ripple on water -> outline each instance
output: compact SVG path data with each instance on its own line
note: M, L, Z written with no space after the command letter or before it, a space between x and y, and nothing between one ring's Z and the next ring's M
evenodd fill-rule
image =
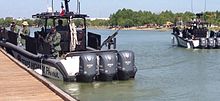
M171 46L170 36L170 32L143 31L120 31L117 37L118 46L116 47L120 50L132 50L135 52L136 64L138 71L136 76L134 80L124 81L103 82L85 83L69 83L57 82L54 83L66 91L80 99L82 101L219 101L220 97L220 78L220 50L216 49L212 50L197 50L180 48ZM108 30L100 30L97 32L104 33L112 33ZM106 37L109 35L103 35Z

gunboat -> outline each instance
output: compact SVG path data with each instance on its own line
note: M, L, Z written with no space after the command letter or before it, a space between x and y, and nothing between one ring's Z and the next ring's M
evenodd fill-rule
M120 51L116 50L116 36L119 30L111 35L101 44L101 35L95 33L89 32L87 34L86 18L89 17L85 14L70 12L68 4L70 0L64 0L65 6L65 11L62 15L60 12L44 12L36 14L31 17L45 21L44 26L40 31L34 32L34 37L26 36L20 36L25 38L26 42L25 47L20 47L17 41L19 34L3 29L0 30L0 46L4 49L11 55L18 60L28 67L36 71L46 77L54 79L61 80L69 82L85 82L102 81L123 80L134 79L137 71L135 64L135 59L134 52L129 50L124 50ZM61 39L60 44L62 57L56 58L51 57L51 46L47 43L43 41L39 37L39 35L46 37L50 30L50 27L48 27L48 20L53 21L53 25L56 26L57 20L61 19L67 22L66 30L58 31L61 35ZM83 21L82 25L78 26L75 25L74 21L79 19ZM107 49L103 49L104 45L109 47Z
M173 32L171 34L173 35L172 42L174 45L177 44L177 46L186 48L197 49L219 49L220 47L220 34L219 32L211 31L213 30L208 30L208 27L211 25L203 19L202 19L204 15L203 13L198 13L197 15L196 13L196 18L193 20L189 22L187 22L185 26L182 30L176 26L173 28Z

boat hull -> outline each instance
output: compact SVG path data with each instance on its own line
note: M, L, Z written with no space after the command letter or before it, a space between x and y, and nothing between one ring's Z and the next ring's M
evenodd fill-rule
M181 37L177 35L173 34L173 35L175 38L177 42L177 46L187 48L194 48L194 46L192 42L184 39L184 38Z
M220 39L220 38L206 38L202 37L195 39L188 39L182 38L182 37L178 35L172 34L174 38L175 38L177 42L177 46L186 48L197 49L219 49L220 47L220 43L219 45Z
M6 43L0 42L0 45L7 49L5 50L9 53L15 58L25 65L29 68L34 69L32 70L38 69L42 70L42 75L53 79L68 81L72 81L76 78L75 77L74 75L69 76L61 62L56 60L57 59L52 59L46 58L41 55L38 55L32 54L25 50L19 47L7 42Z
M59 80L70 82L76 81L81 82L92 82L95 80L106 81L110 81L114 80L115 76L119 74L121 74L120 75L122 79L116 79L119 80L123 80L131 78L133 78L136 72L137 71L134 71L130 73L121 72L117 70L118 66L117 52L116 50L102 51L91 51L75 52L68 54L66 59L60 59L62 60L50 58L46 56L42 55L36 55L29 52L20 47L15 45L8 42L6 42L0 41L0 46L4 48L10 54L15 58L28 67L34 70L41 70L43 76L54 79ZM100 67L101 64L105 72L101 72L101 69L96 67ZM135 68L131 70L137 70L136 69L133 62L131 66ZM108 73L105 73L107 69ZM96 63L98 62L99 66ZM132 59L134 58L133 56Z

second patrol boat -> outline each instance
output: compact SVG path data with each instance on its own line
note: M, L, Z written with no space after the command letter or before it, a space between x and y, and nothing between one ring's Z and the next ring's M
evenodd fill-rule
M85 14L75 13L69 11L69 6L68 4L69 0L64 0L65 6L65 11L62 5L62 12L45 12L33 15L33 18L37 18L45 22L45 24L41 31L37 31L34 33L34 37L25 36L26 41L25 48L19 47L17 42L18 34L10 31L2 30L0 32L0 45L9 53L28 67L35 70L40 70L42 73L42 75L50 78L62 80L66 81L70 81L91 82L95 80L107 81L116 80L127 80L135 77L137 69L135 65L135 57L133 52L129 50L125 50L121 51L116 50L116 40L115 36L118 34L118 30L110 36L101 44L101 36L97 34L90 32L89 31L87 35L86 17L89 17ZM61 47L60 53L61 57L57 58L52 57L51 52L54 46L44 41L39 37L46 37L50 31L48 22L52 21L54 27L59 20L65 21L67 26L63 26L63 28L57 29L61 36L60 44L58 43ZM102 47L106 45L108 46L108 50L102 50ZM76 26L73 22L78 22L82 22Z
M208 27L212 24L210 24L203 19L202 20L203 13L199 13L197 14L195 19L191 21L186 23L184 28L182 30L177 27L179 26L175 26L173 29L173 33L172 34L173 38L172 41L174 45L176 41L177 46L186 48L199 49L219 49L220 47L220 33L218 32L213 31L208 29Z

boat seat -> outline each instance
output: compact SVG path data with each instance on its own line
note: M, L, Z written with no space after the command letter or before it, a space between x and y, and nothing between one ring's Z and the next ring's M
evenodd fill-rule
M0 39L8 40L8 35L6 30L1 30L0 37Z
M27 36L26 39L26 43L25 47L26 45L26 50L34 54L37 54L37 42L36 38L31 37Z
M17 40L18 36L17 33L16 33L9 31L8 32L8 42L13 43L11 44L17 45Z
M37 49L39 53L49 55L51 54L51 48L50 44L45 42L41 39L38 39L37 42L38 46L37 44Z

